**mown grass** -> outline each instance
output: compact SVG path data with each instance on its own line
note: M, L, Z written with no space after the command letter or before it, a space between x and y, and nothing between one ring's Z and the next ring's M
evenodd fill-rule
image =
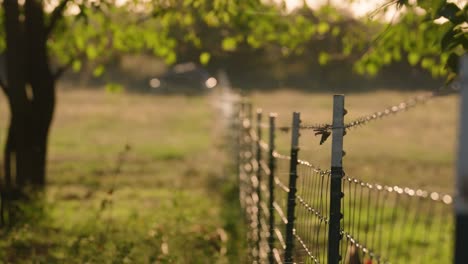
M16 224L0 230L0 263L235 263L242 249L243 232L239 231L242 225L235 197L235 178L229 175L229 163L226 159L223 128L216 125L218 117L212 106L210 97L152 96L129 94L110 94L100 90L59 90L57 111L50 138L47 186L43 193L37 194L28 202L16 203ZM6 122L3 118L0 127L0 140L4 142ZM6 112L4 99L1 101L2 113Z

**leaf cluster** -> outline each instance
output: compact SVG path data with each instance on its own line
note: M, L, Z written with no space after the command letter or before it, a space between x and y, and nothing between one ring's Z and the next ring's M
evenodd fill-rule
M456 77L458 70L459 57L468 51L468 5L461 6L445 0L423 0L412 2L398 0L400 1L391 1L396 7L392 21L387 25L373 21L368 22L371 28L373 23L376 31L368 37L362 32L350 34L344 38L344 53L349 55L353 52L361 55L354 68L359 72L375 75L380 68L396 61L406 60L410 65L422 67L432 73L433 77L446 77L449 82ZM362 38L367 39L367 45L363 43ZM389 12L386 5L385 11Z
M125 53L147 53L163 58L168 65L177 62L178 56L188 50L196 50L199 54L197 58L201 64L208 64L213 57L235 52L240 49L260 49L272 45L280 47L283 56L302 54L313 41L333 40L339 43L339 51L324 50L317 52L318 56L316 60L323 66L333 60L346 58L356 61L355 69L358 73L375 75L382 67L405 59L409 64L427 69L435 76L448 76L451 80L457 71L458 58L468 49L468 5L455 4L446 0L421 0L417 1L391 0L375 11L384 13L394 7L395 16L388 25L380 21L356 21L328 4L317 10L312 10L306 5L291 12L282 4L259 0L230 1L220 0L130 0L126 1L106 0L61 0L66 2L63 18L57 24L51 34L48 42L49 52L56 64L70 65L75 71L80 70L85 62L92 67L94 76L101 76L104 72L104 64L117 55ZM5 49L4 38L0 39L0 49ZM46 13L50 20L53 12Z

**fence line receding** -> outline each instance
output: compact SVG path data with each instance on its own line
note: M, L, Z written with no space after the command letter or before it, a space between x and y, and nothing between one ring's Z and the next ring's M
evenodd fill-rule
M403 111L435 96L432 94L400 103L395 109L390 108L347 123L344 122L344 96L335 96L333 122L329 125L310 126L301 124L300 113L294 113L292 127L276 127L277 114L270 114L268 122L263 123L264 116L259 110L254 121L252 103L240 102L237 124L239 195L248 228L248 243L249 251L247 263L319 263L344 264L403 263L451 263L453 243L453 218L452 207L453 199L451 195L405 186L391 186L362 180L356 175L347 175L341 161L343 154L343 140L347 130L353 127L366 125L370 121L398 112ZM312 162L301 159L299 149L300 133L301 129L314 129L317 135L322 135L322 142L332 135L332 147L331 168L326 168ZM276 130L291 132L291 154L279 153L276 149Z

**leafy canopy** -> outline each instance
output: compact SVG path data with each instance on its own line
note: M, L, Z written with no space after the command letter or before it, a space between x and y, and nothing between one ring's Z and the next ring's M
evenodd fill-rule
M431 72L434 77L446 76L450 82L455 76L458 71L459 57L468 51L468 4L457 4L443 0L421 0L417 1L399 0L392 0L379 11L384 12L391 6L396 7L396 12L391 22L376 34L371 34L371 38L367 37L368 45L364 44L362 40L365 34L349 34L343 39L344 53L349 54L356 51L363 53L355 66L356 70L361 73L375 74L378 69L395 61L407 60L409 64L421 67Z
M468 43L468 5L457 4L441 0L391 0L375 13L386 12L391 6L396 6L398 10L393 20L387 26L385 22L366 19L356 20L351 25L347 25L346 20L350 20L349 16L330 6L325 6L317 10L312 10L304 3L304 7L293 12L287 10L284 2L279 3L257 0L230 1L219 0L63 0L61 2L43 1L45 10L53 10L55 5L66 4L63 17L54 29L48 41L49 53L56 63L70 66L76 71L80 69L84 61L92 61L94 65L93 75L98 76L104 72L104 63L115 54L141 52L149 52L164 59L168 64L176 63L178 50L183 46L191 46L200 52L199 59L202 64L208 64L213 54L228 53L245 46L255 49L270 45L280 45L284 55L303 52L306 42L330 37L342 42L339 58L357 58L355 68L358 73L374 75L380 68L393 62L405 59L412 65L418 65L428 70L435 76L448 76L452 79L457 69L458 57L467 51ZM337 56L325 50L320 52L317 61L321 64L326 64ZM1 32L0 50L5 49L3 23L1 19ZM52 12L46 12L49 17Z

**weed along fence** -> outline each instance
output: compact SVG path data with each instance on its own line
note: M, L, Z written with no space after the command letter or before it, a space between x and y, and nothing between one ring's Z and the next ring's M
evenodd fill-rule
M333 95L333 107L330 111L331 124L309 125L309 120L302 120L299 111L292 114L291 126L283 127L277 126L278 115L274 114L264 115L260 109L253 113L253 105L244 101L239 105L237 147L238 156L239 196L248 226L249 263L344 263L348 264L366 263L452 263L455 230L453 209L454 199L452 195L406 186L404 181L399 185L387 185L364 180L357 175L348 175L342 160L354 153L346 153L343 147L347 133L360 133L359 127L377 120L385 121L386 117L397 114L404 115L407 109L417 106L440 95L435 93L420 96L346 123L345 95ZM301 142L301 135L309 131L320 137L320 145L331 139L331 146L319 150L331 153L329 163L325 166L301 158L301 148L314 142ZM280 152L276 146L279 133L289 136L289 152Z

